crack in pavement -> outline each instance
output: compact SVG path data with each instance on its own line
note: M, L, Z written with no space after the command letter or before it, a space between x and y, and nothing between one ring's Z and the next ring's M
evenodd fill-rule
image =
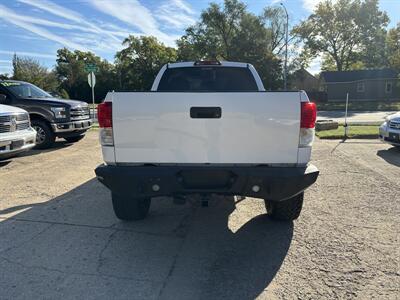
M115 235L118 231L119 230L114 230L108 237L108 238L104 246L99 253L97 267L96 265L96 270L98 274L101 274L100 270L103 265L104 261L103 255L105 251L108 247L113 239Z
M159 291L157 299L161 299L163 293L175 269L178 259L181 254L184 245L186 241L187 236L190 229L193 224L191 221L194 219L192 218L197 210L196 206L192 205L191 207L191 211L184 217L174 230L178 235L178 236L181 235L182 240L177 250L175 255L174 255L172 263L167 275L163 282L162 286Z
M69 226L73 226L85 228L104 229L114 230L122 232L128 232L146 235L164 237L171 237L180 238L180 237L173 233L168 234L164 234L145 231L143 231L132 229L119 228L115 228L115 222L113 225L109 226L103 226L84 224L79 224L64 222L48 221L29 219L20 218L16 217L0 217L0 219L5 220L13 220L22 222L26 222L39 223L56 225Z
M142 282L163 283L160 281L156 280L142 279L138 279L133 277L125 276L120 276L107 274L103 274L86 272L75 272L73 271L69 272L62 270L54 268L50 268L42 266L35 266L23 264L23 263L11 260L6 257L0 255L0 258L7 262L8 263L18 265L24 268L35 270L40 270L45 271L56 272L65 275L71 275L90 276L106 278L111 278L121 280L128 280L133 281Z
M0 254L4 252L6 252L12 249L16 249L22 246L27 243L31 242L32 241L36 238L42 234L50 228L53 227L54 224L48 224L50 225L46 227L36 234L35 234L29 238L29 239L22 242L16 245L8 247L8 248L1 250L0 249Z

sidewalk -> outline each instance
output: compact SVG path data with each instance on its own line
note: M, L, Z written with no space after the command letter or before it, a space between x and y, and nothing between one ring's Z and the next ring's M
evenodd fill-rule
M396 112L390 111L368 112L350 111L348 112L347 123L359 123L366 124L383 122L386 116ZM337 111L318 111L317 120L332 120L336 121L340 123L344 123L345 118L345 112Z

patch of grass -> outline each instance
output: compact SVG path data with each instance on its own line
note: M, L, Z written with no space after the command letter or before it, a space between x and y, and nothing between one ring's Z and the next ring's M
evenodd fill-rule
M348 128L348 138L377 138L379 133L379 126L373 125L350 125ZM344 126L340 125L337 129L320 131L316 132L316 134L319 138L324 139L343 139L344 137Z
M359 101L355 102L349 102L348 110L351 111L400 111L400 101L392 102L365 101ZM316 104L319 111L345 111L345 102L321 102Z
M348 122L349 126L376 126L378 127L385 121L381 120L383 121L375 122ZM338 122L339 126L342 125L344 125L344 122Z
M96 102L93 107L93 103L88 103L88 105L90 109L95 108L97 108L98 104Z

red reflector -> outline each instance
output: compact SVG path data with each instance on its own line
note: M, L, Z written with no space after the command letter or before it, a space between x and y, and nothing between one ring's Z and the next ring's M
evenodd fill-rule
M108 128L112 127L112 102L103 102L97 106L97 111L99 126L102 128Z
M301 102L301 123L300 127L303 128L314 128L315 126L316 119L317 113L316 104L311 102Z

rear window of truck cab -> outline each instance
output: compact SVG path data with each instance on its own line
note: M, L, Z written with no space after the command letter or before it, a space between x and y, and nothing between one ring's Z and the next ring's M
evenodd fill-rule
M157 91L166 92L231 92L235 92L244 91L242 92L258 91L258 87L250 69L241 67L201 66L197 66L191 67L170 68L166 69L160 81Z

